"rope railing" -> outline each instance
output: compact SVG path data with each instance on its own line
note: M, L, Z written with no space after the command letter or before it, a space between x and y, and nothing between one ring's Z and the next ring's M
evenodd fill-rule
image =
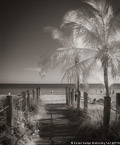
M9 106L8 106L4 107L4 108L0 110L0 113L4 112L5 110L9 108Z
M75 108L79 107L77 106L78 104L77 95L79 94L75 95L75 90L73 89L70 90L69 88L66 88L66 104L69 106L73 106L73 108L77 107ZM104 98L102 101L103 101L103 102L98 102L102 100L96 100L95 100L92 98L88 97L88 93L86 92L85 91L81 97L80 95L80 100L83 101L83 108L86 113L88 110L88 104L96 104L96 103L103 106L104 107ZM119 117L120 115L120 109L117 109L120 108L120 97L119 95L118 98L119 101L118 102L119 104L117 104L117 95L119 94L120 95L120 93L116 93L116 103L118 107L118 108L116 108L112 106L110 108L113 112L110 113L116 112L116 117L118 113ZM86 94L86 98L85 96ZM80 106L81 108L81 105Z
M63 102L64 101L65 103L65 99L58 99L60 100L56 99L58 100L42 100L42 102L47 102L45 103L54 102Z
M37 102L40 95L41 97L40 92L40 90L38 89L34 89L33 94L32 91L28 93L26 90L22 95L16 96L14 96L10 94L8 95L9 97L7 98L8 97L6 95L5 102L6 106L4 108L4 104L0 109L0 113L6 111L5 114L0 114L1 115L4 115L6 120L5 122L7 125L9 129L8 132L10 129L10 135L14 135L12 134L17 132L15 132L16 130L16 126L17 128L18 123L22 123L20 122L21 120L21 114L20 116L21 112L24 118L25 116L25 120L23 120L25 124L26 125L24 126L29 128L29 124L28 124L31 120L32 118L32 123L35 123L36 126L34 126L37 130L38 128L38 124L39 126L38 121L39 121L38 119L38 115L35 114L34 110L30 110L33 109L34 109L31 103L31 102L36 104L36 100ZM56 99L54 100L49 100L45 101L46 103L46 104L51 102L53 101L53 103L57 102L58 103L65 103L66 99ZM14 144L17 144L18 140L22 138L24 134L19 138L18 138L17 142ZM7 100L8 98L10 99L8 100ZM30 94L32 93L32 95ZM4 116L0 116L2 117ZM20 117L20 121L19 119ZM13 120L14 118L14 122ZM3 133L2 135L4 135ZM0 137L1 139L1 135ZM40 100L41 102L41 99ZM27 130L26 131L27 133Z
M1 113L10 107L8 106L5 107L0 110L0 114ZM15 102L18 103L19 103L24 100L23 98L17 101Z
M10 128L14 126L14 120L13 122L14 118L15 113L14 115L15 112L14 111L15 108L17 110L19 106L20 111L21 110L21 108L24 113L26 109L29 109L29 106L31 102L30 101L30 94L29 90L26 91L21 93L23 94L18 96L16 95L11 95L10 91L9 93L6 97L4 101L5 101L6 106L5 107L3 106L1 107L0 112L1 113L5 111L7 112L4 114L6 121L6 123ZM33 101L36 97L36 102L38 98L38 95L40 95L40 89L35 89L39 92L36 92L36 96L34 93L35 96L33 96ZM23 109L24 107L24 111ZM1 117L3 117L2 115ZM18 98L19 97L21 98Z
M15 103L19 103L23 101L25 99L23 98L19 100Z
M117 120L115 121L119 121L120 119L120 105L118 103L120 102L117 102L117 95L118 95L116 92L116 107L112 106L112 102L110 108L111 112L110 110L111 115L112 115L114 116L110 118ZM103 106L104 111L105 114L106 109L105 111L104 107L106 107L106 103L105 105L106 100L103 100L107 98L103 98L99 100L95 100L92 98L88 98L88 102L86 103L90 104L98 104L102 106ZM109 111L109 110L107 107L108 111ZM92 103L91 102L92 100ZM101 101L102 101L102 102L101 103ZM116 116L115 117L115 115L116 115ZM104 120L103 119L103 121L104 121Z
M110 109L116 112L116 113L120 113L120 112L116 110L116 109L111 107ZM94 102L100 105L104 106L105 105L97 101ZM89 100L94 100L91 98L89 98ZM92 104L89 102L88 102L88 103Z

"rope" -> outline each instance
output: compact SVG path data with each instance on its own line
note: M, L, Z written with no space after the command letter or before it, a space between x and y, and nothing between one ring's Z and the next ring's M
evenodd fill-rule
M23 101L25 99L23 98L15 102L18 103L19 103Z
M120 113L120 112L113 108L109 108L112 110L118 113ZM104 106L104 105L98 102L97 101L98 104Z
M8 108L10 107L8 106L4 107L4 108L0 110L0 113L4 111ZM15 102L17 103L22 102L24 99L23 98L17 101Z
M7 106L1 110L0 109L0 113L4 111L8 108L10 107L8 106Z
M120 113L120 112L113 108L109 108L112 110L118 113ZM104 106L104 105L98 102L95 102L98 104ZM92 98L89 98L89 100L92 100ZM89 101L88 103L90 104Z

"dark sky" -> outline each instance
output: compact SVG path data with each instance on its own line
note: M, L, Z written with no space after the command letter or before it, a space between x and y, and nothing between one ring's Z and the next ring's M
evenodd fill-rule
M48 76L48 78L41 80L39 76L38 72L34 72L26 71L25 68L36 68L39 60L40 55L49 50L51 50L55 49L59 47L58 43L51 38L49 34L44 32L43 29L46 26L54 26L59 27L62 21L62 19L64 15L68 10L75 9L79 8L81 5L81 0L13 0L3 0L5 1L1 1L0 8L0 16L1 20L0 27L0 83L23 82L40 82L38 83L45 82L56 82L60 80L58 76L58 71L53 72L52 70ZM120 0L112 0L112 4L115 9L120 8ZM52 74L56 73L56 77L52 78L51 75Z

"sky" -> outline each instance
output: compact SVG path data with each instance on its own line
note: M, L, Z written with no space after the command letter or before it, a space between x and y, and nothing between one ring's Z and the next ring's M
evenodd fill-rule
M39 72L33 70L37 70L39 60L40 56L46 52L55 50L61 46L54 40L53 40L49 34L44 32L44 27L48 26L52 26L59 27L62 21L63 17L68 10L77 9L81 6L81 0L5 0L1 2L0 9L0 16L1 20L0 27L0 83L60 83L63 74L61 74L61 68L59 67L54 70L49 71L45 78L41 79ZM112 0L112 4L115 9L120 8L120 0ZM26 69L31 67L31 70Z

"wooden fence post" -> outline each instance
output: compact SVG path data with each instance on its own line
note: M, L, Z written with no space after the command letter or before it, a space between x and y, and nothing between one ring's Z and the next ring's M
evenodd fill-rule
M74 107L75 99L75 91L76 90L72 89L72 103L71 101L72 107Z
M84 92L84 111L87 112L88 110L88 93L86 92Z
M30 103L30 93L28 89L26 93L27 99L27 107L29 107Z
M104 114L103 121L103 125L105 132L107 132L109 128L110 116L111 100L111 98L109 97L104 97Z
M117 109L116 115L116 119L117 121L120 120L120 93L116 93L116 111Z
M72 106L73 98L73 93L71 89L71 92L70 95L71 93L70 98L70 106Z
M75 90L75 98L74 107L77 108L77 102L76 104L77 100L77 94Z
M70 105L70 101L71 93L71 88L69 88L68 91L68 105Z
M7 124L10 128L9 132L10 130L10 132L8 133L13 134L13 129L14 121L14 117L13 104L13 96L8 96L10 95L6 96L7 107L8 106L9 106L6 111L6 118Z
M36 97L38 101L39 98L39 88L36 88Z
M22 94L23 101L22 108L24 110L28 109L27 108L27 101L26 92L23 91Z
M33 102L35 103L35 90L33 88L32 93Z
M41 102L41 88L39 86L39 99Z
M73 106L73 88L71 91L71 106Z
M66 86L66 105L68 105L68 88Z
M38 89L38 94L40 98L40 86Z
M77 98L77 111L79 111L80 107L80 101L81 93L82 92L78 91Z

